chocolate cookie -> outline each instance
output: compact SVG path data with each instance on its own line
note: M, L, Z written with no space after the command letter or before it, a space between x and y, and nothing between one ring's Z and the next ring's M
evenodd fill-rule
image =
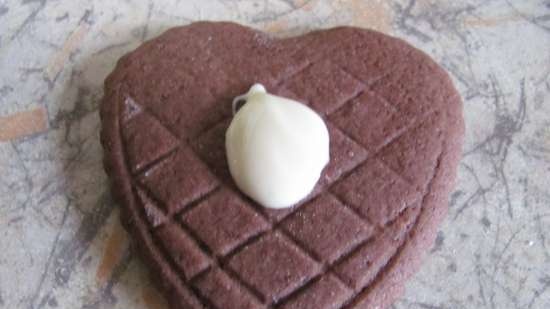
M419 267L420 260L432 244L438 227L447 210L447 202L460 156L464 128L461 101L447 74L425 54L402 41L374 31L348 27L317 31L298 37L280 40L246 27L231 23L201 22L171 29L123 57L105 83L105 96L101 109L105 167L112 180L113 193L121 206L123 223L133 236L153 274L174 308L196 309L297 308L333 309L338 308L386 308L399 296L406 281ZM255 82L262 83L271 93L296 99L309 105L325 118L331 137L331 159L313 193L299 205L285 210L268 210L256 204L238 191L230 176L225 158L224 134L231 118L231 99L245 92Z

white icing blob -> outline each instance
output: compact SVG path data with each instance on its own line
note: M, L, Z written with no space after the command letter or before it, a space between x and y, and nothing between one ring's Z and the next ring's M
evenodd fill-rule
M321 117L304 104L285 98L269 94L261 84L254 84L247 93L236 98L233 103L234 113L236 105L239 100L245 99L246 103L235 115L226 133L225 145L230 172L237 185L246 195L267 208L283 208L292 206L307 196L313 189L318 180L323 169L329 161L329 136L327 127Z

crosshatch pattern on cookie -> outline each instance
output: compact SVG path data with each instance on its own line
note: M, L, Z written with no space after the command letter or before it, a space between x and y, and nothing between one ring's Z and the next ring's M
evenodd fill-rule
M250 260L257 256L272 256L271 250L279 255L285 252L284 248L291 246L300 255L274 256L273 265L267 264L265 269L254 268L261 275L247 274L247 260L242 258L245 262L228 264L232 271L242 278L236 280L229 276L223 268L208 271L209 284L196 284L197 291L214 303L221 303L227 298L237 298L242 301L244 306L252 308L260 308L280 303L282 309L305 300L308 294L319 288L319 281L310 280L314 277L326 280L330 277L338 287L333 294L336 303L344 303L352 292L350 291L359 289L371 282L376 274L398 250L400 243L394 243L384 256L369 256L369 251L377 248L382 245L388 245L383 241L394 236L388 236L381 233L373 242L368 242L346 254L348 258L341 258L340 251L345 251L346 247L353 247L354 243L361 242L374 232L374 228L369 228L369 223L363 223L357 213L382 226L388 221L394 219L407 205L408 201L401 202L391 201L378 204L366 209L360 205L354 206L353 198L349 201L343 192L343 203L334 197L324 196L310 201L310 207L288 212L294 214L285 216L286 220L282 225L285 230L296 242L288 243L288 238L278 247L276 241L266 245L259 239L244 247L232 257L233 261L238 261L240 257L251 251ZM391 170L384 169L384 165L375 158L369 160L372 164L367 163L367 150L355 142L352 138L347 136L329 122L328 124L332 137L331 142L339 146L345 144L349 147L334 147L335 151L349 151L358 154L359 162L351 163L352 168L346 171L345 167L350 161L341 162L342 166L338 166L331 171L337 175L330 175L331 182L339 182L334 188L334 192L338 195L346 183L360 184L362 183L354 178L361 177L364 173L371 172L365 176L376 185L372 192L365 192L365 194L374 194L376 189L385 188L387 183L394 188L394 192L390 191L385 197L397 197L396 192L405 192L411 190L411 195L419 194L414 187L403 180L400 176L391 174ZM343 218L351 229L348 233L363 236L353 237L348 241L337 241L342 249L325 247L318 241L328 240L324 237L308 239L308 231L301 230L294 221L301 220L316 220L311 212L316 210L323 211L323 215L328 215L327 220L333 215L330 210L347 214ZM198 214L201 208L214 207L225 204L231 206L231 199L238 201L236 205L243 205L238 207L247 207L247 214L258 219L258 232L267 227L261 223L265 215L259 216L253 206L247 205L250 201L239 196L232 190L225 190L217 195L226 195L217 198L213 196L203 201L192 209L182 215L183 224L190 225L194 214ZM191 247L187 242L189 235L183 230L169 225L159 231L167 230L173 232L161 234L157 232L159 239L175 239L173 233L180 233L181 240L177 242L172 241L173 248L169 248L168 252L177 255L181 258L182 252L178 253L177 245L189 252L199 252L201 246L197 245ZM303 256L304 264L297 269L306 271L302 274L298 273L297 278L284 280L273 276L280 272L274 272L269 278L269 270L273 269L280 259L287 263L296 260L298 256ZM191 262L177 260L176 264L183 270L183 277L189 280L206 268L207 264L202 257L207 256L208 252L202 252L188 255L198 257L190 258ZM211 251L222 256L239 246L238 231L233 236L229 231L230 236L237 237L233 242L228 239L210 240L201 239L208 244ZM191 229L211 228L211 232L206 230L193 234L197 235L201 234L205 237L215 237L216 233L223 233L226 228L231 229L230 224L219 222L197 222ZM339 256L342 261L334 266L335 272L332 276L330 271L320 275L317 273L319 266L316 261L327 262L334 262ZM362 272L356 270L361 264L355 264L359 261L368 261L369 269ZM212 128L219 134L224 132L216 127L224 127L228 124L227 119ZM225 293L213 293L213 286L224 289ZM323 224L321 217L319 222L305 222L305 224L317 224L317 228ZM388 212L383 214L372 212L367 209L384 210ZM280 285L261 286L263 282L274 282ZM323 204L338 206L333 209L324 209ZM254 281L255 276L270 279L262 281ZM212 160L204 165L211 167L216 162ZM245 229L246 233L255 234L254 229L249 230ZM220 158L221 154L213 154L212 158ZM264 236L277 235L282 238L281 234L273 234L269 233ZM216 220L210 212L208 219ZM243 216L244 224L248 224L246 216ZM329 165L325 171L331 174ZM313 253L315 258L309 256L307 252ZM271 220L277 222L277 218L272 216ZM353 222L357 222L355 229L353 231ZM371 175L379 170L380 175ZM395 211L391 208L395 206L399 206ZM194 215L199 221L200 215ZM314 236L314 229L309 234ZM324 227L330 230L331 225ZM289 274L296 270L288 270ZM371 168L373 163L377 168ZM338 181L342 178L348 181ZM410 201L416 198L410 196ZM390 107L385 107L394 112ZM235 215L240 216L239 211ZM312 261L309 265L306 261ZM215 150L220 153L219 148ZM373 158L377 155L373 153ZM376 181L381 181L377 185ZM190 270L185 271L185 267ZM243 298L245 294L247 298Z
M381 74L378 80L358 80L359 72L341 64L340 54L334 54L335 62L321 59L286 75L284 80L278 83L280 91L302 92L299 83L292 83L293 78L314 73L319 68L330 67L340 73L343 80L352 81L347 93L324 101L307 102L323 114L331 134L331 153L339 158L325 169L319 185L309 199L298 206L279 212L266 211L234 189L225 170L220 137L228 123L228 119L203 125L189 137L184 135L177 146L171 146L166 156L155 155L140 164L147 167L137 179L137 183L148 191L137 191L140 198L151 195L142 205L147 214L146 219L185 282L191 286L204 306L216 308L228 300L240 301L243 308L298 308L303 304L315 304L315 295L330 290L332 301L319 303L319 308L339 308L353 304L353 299L368 287L397 254L420 212L427 187L434 177L443 145L442 138L422 140L433 130L442 130L444 118L429 119L426 115L438 109L437 105L427 110L424 102L419 102L420 110L414 110L414 100L426 99L410 96L398 97L385 88L382 80L386 79L395 84L410 80L407 70L395 70L394 76ZM418 154L434 166L415 169L404 152L408 135L419 136L420 149ZM266 258L266 267L251 267L247 264L259 256ZM176 177L176 182L186 194L164 182L166 177ZM393 248L381 256L371 254L379 245ZM338 233L331 235L340 219L350 224ZM375 195L372 205L361 204L362 195ZM229 217L215 217L224 206L229 210ZM380 130L393 133L382 137L368 134ZM372 122L362 122L371 112L379 116ZM367 261L368 269L361 271L357 261ZM206 179L195 179L193 173L207 174ZM322 226L318 236L310 225ZM420 182L409 176L415 173L422 175ZM131 133L146 138L149 131ZM349 160L340 160L341 153L349 153ZM140 115L146 115L148 107L138 110ZM281 274L271 268L282 265ZM338 243L338 248L330 248L331 242ZM326 91L320 84L319 92ZM125 146L132 147L126 139ZM271 278L262 282L259 278Z

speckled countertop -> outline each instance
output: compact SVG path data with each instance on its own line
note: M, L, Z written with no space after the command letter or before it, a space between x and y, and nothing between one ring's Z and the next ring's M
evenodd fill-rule
M479 308L550 308L550 114L550 2L531 0L432 1L428 0L357 1L285 0L263 1L151 1L0 0L0 308L165 308L162 298L150 284L145 268L138 259L118 221L118 209L111 199L102 167L102 152L98 137L99 127L98 109L103 80L121 55L171 26L202 20L234 20L279 35L292 35L319 28L345 24L373 28L405 39L431 55L450 72L463 97L467 131L456 191L452 194L449 215L438 235L435 246L421 271L410 281L404 297L394 305L394 309Z

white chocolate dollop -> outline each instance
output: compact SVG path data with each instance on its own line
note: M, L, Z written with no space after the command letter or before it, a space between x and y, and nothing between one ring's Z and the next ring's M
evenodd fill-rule
M307 196L313 189L318 180L323 169L329 161L329 136L327 127L321 117L304 104L285 98L266 93L265 88L260 84L254 84L246 94L235 98L233 106L240 100L245 99L246 103L235 115L226 133L225 145L230 172L238 187L248 196L265 207L272 208L283 208L292 206Z

